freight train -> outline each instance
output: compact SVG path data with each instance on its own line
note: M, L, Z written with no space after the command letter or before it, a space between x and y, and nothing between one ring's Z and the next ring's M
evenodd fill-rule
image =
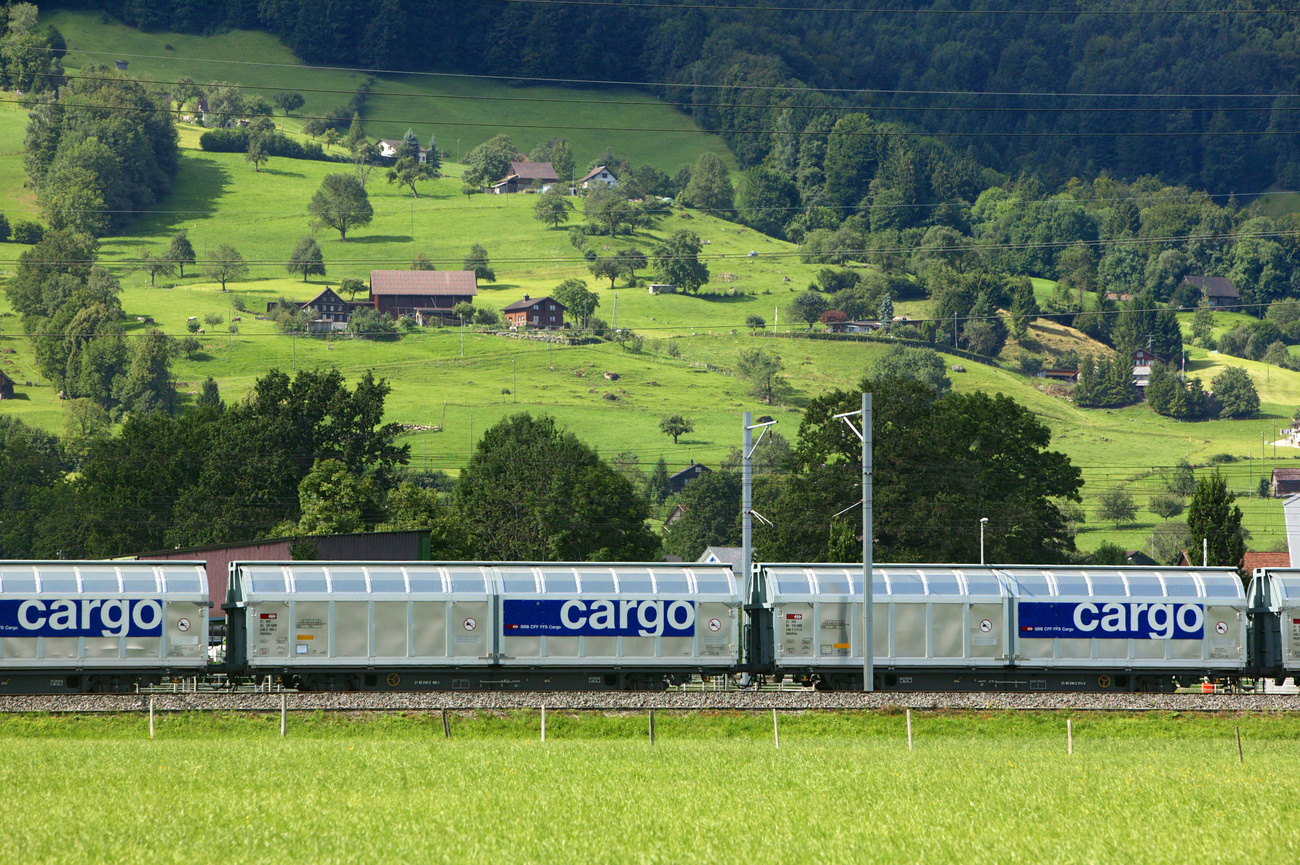
M859 564L757 564L742 578L725 565L642 563L412 562L244 562L231 564L220 627L202 562L0 562L0 693L130 692L163 682L221 675L227 683L271 681L298 690L657 690L702 677L730 677L743 684L789 681L829 691L863 688L863 574ZM874 688L886 691L1165 691L1208 679L1225 682L1290 677L1300 671L1300 571L1264 569L1254 575L1247 592L1233 568L908 565L882 564L872 568Z

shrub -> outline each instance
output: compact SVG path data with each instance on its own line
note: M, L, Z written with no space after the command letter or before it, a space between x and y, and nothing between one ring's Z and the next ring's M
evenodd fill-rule
M14 242L32 245L42 242L44 234L44 229L40 224L30 220L17 220L12 227L12 238Z
M11 233L11 228L9 223L4 214L0 211L0 242L7 241Z

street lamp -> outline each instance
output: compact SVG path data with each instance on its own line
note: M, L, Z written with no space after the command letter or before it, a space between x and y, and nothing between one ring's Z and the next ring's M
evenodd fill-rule
M985 563L985 542L984 538L985 534L985 526L988 521L988 517L984 517L979 520L980 526L980 563L982 567Z

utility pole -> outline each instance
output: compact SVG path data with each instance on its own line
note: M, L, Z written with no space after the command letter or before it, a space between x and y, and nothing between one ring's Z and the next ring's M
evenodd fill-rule
M761 604L762 600L758 593L758 583L753 578L753 552L752 533L754 516L771 526L769 521L753 510L753 455L770 427L776 424L775 420L764 420L757 424L753 423L751 412L744 412L743 417L742 458L742 568L740 576L744 581L745 596L749 605ZM758 440L754 442L753 429L760 429Z
M465 356L464 337L464 319L465 318L461 317L461 354L462 360Z
M517 405L517 358L512 358L513 386L512 394L514 398L513 402Z
M863 626L864 690L868 692L874 691L874 638L873 633L874 605L872 573L873 568L872 509L872 394L862 393L860 410L833 416L844 421L862 442L862 571L864 604L863 611ZM850 418L855 415L861 416L862 429L855 428Z

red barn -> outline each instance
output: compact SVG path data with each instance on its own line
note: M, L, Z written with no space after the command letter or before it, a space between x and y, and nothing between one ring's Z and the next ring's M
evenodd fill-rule
M445 312L448 316L455 305L462 302L472 303L477 293L477 278L474 271L377 270L370 273L370 305L394 318L406 315L415 315L416 310Z

